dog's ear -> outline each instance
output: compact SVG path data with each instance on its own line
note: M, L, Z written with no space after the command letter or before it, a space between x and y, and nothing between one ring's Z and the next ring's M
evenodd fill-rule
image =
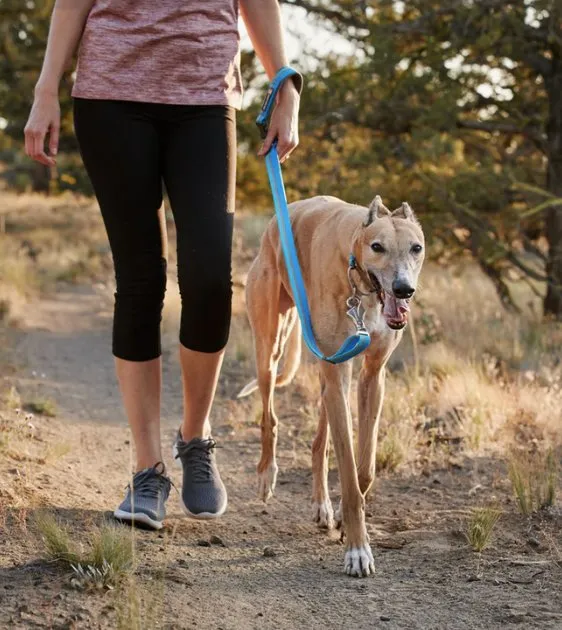
M407 202L403 202L401 206L397 209L392 212L392 216L395 217L407 219L411 220L415 220L414 212L411 207Z
M385 216L390 216L390 212L388 208L383 204L382 199L378 194L373 200L369 206L368 213L363 225L366 227L370 225L375 219Z

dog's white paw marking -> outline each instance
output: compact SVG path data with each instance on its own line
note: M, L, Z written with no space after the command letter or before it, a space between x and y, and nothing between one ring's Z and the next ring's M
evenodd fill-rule
M342 509L342 505L341 500L337 509L336 509L334 517L335 523L336 528L338 529L342 528L343 522Z
M375 570L374 559L369 544L366 544L360 547L353 547L347 550L345 554L345 571L348 575L358 577L366 577L374 574Z
M273 463L261 473L258 473L258 494L259 498L266 502L272 497L275 488L278 469L276 464Z
M328 499L323 502L313 502L312 507L313 521L318 524L319 527L323 528L332 529L334 526L334 517L333 508L330 500Z

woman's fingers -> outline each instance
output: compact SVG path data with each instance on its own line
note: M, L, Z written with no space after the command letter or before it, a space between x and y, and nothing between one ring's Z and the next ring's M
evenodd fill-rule
M60 110L57 98L43 98L35 100L27 123L24 132L26 154L31 158L47 166L53 166L55 162L54 156L57 154L60 134ZM49 156L45 150L45 144L47 133L49 134Z
M32 136L32 153L31 157L35 160L39 162L48 166L52 166L55 163L53 159L46 155L44 147L45 141L46 131L39 131L34 132Z
M280 160L283 161L298 145L298 136L292 128L292 126L289 121L287 124L283 125L272 124L269 129L266 138L257 154L261 156L266 155L275 139L277 139L277 150Z

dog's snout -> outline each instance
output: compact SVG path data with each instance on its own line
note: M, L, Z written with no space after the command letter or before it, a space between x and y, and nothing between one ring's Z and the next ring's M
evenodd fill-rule
M415 289L406 281L399 279L393 281L392 286L392 290L396 298L401 299L407 299L412 297L415 291Z

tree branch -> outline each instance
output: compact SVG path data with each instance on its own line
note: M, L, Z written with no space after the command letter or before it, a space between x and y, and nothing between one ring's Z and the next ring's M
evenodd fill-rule
M490 121L456 120L456 128L483 131L491 133L496 132L517 135L522 135L532 140L545 152L547 148L547 139L545 134L541 133L538 129L529 127L527 128L522 128L506 123L502 123Z
M302 8L309 13L315 14L328 20L337 22L346 26L358 29L369 29L368 21L362 21L350 15L343 12L343 10L333 10L321 5L312 3L307 0L278 0L282 3L291 6Z

